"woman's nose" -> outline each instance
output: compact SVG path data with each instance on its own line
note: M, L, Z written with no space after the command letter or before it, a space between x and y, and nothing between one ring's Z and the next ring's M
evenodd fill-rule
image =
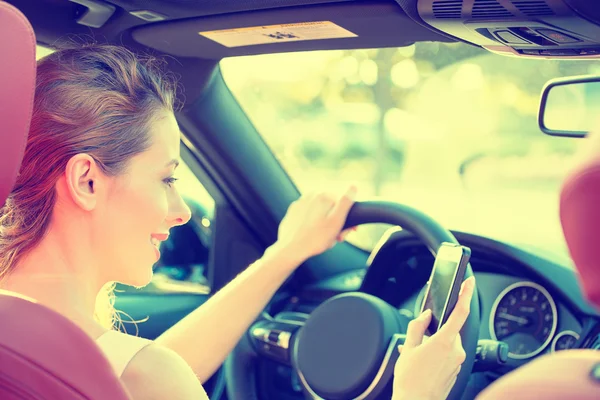
M179 199L176 204L173 205L170 210L168 219L171 226L177 226L186 224L191 218L191 211L183 199L183 198L179 197Z

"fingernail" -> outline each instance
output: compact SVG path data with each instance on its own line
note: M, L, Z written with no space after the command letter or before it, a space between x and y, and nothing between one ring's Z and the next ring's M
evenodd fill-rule
M426 309L420 316L419 318L420 320L424 320L428 318L431 313L431 311L430 309Z
M465 281L466 285L466 287L470 288L474 287L475 283L475 278L472 276Z
M474 283L474 278L472 277L468 277L461 285L461 291L460 289L459 295L463 293L464 289L467 287L471 288L472 287Z
M357 189L355 185L351 185L353 186L350 186L346 193L346 195L349 199L354 200L356 196L357 192Z

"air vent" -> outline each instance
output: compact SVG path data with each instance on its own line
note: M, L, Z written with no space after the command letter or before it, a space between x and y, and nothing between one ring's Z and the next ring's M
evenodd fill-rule
M600 324L597 324L592 328L590 333L586 335L586 337L581 344L580 343L581 348L588 349L600 350Z
M444 19L457 19L461 18L461 13L463 0L438 0L433 2L433 13L435 18Z
M509 11L496 0L475 0L473 5L472 16L475 19L485 19L506 18L510 18L514 15Z
M524 14L528 16L536 17L543 16L551 16L555 15L554 11L549 7L545 0L511 0L512 4L520 10Z
M274 319L276 320L283 321L290 321L302 323L306 322L309 318L310 314L300 312L290 311L283 311L276 315Z
M588 344L587 348L595 350L600 350L600 335L598 335L598 336Z

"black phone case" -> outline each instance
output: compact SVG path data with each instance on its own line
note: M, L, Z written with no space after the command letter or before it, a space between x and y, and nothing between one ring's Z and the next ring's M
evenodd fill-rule
M440 327L446 323L448 318L454 309L458 300L459 295L462 283L464 279L466 271L467 266L470 260L471 250L467 247L462 246L463 253L451 291L445 311L440 323Z

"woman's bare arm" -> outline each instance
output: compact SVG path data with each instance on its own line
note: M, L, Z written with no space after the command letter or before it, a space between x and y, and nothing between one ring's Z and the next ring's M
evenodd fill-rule
M260 260L253 264L199 308L195 310L156 339L156 343L173 350L182 356L193 369L203 383L216 371L247 329L265 307L268 302L287 277L290 271L299 264L299 261L286 255L284 250L272 246Z
M339 237L348 212L352 205L355 188L351 188L345 195L338 199L326 194L304 196L292 204L279 228L278 241L266 251L263 257L249 267L203 305L191 313L156 339L157 343L178 353L191 366L198 377L204 382L216 371L283 282L303 261L330 248Z

